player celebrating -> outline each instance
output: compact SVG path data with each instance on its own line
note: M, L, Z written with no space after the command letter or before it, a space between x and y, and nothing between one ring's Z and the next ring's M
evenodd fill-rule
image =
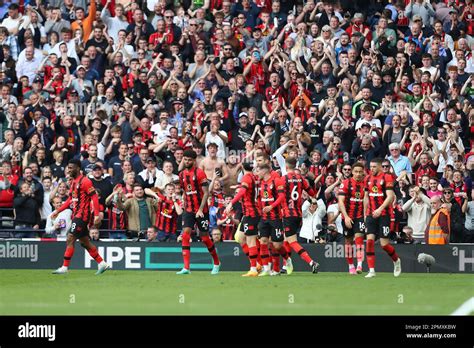
M342 215L345 240L346 259L349 266L349 273L353 275L362 273L363 254L363 244L365 231L364 212L364 205L365 185L364 181L365 171L363 164L357 162L352 167L352 177L346 179L341 183L338 194L338 203L339 209ZM355 239L357 262L357 269L354 267L353 260L352 246L355 235Z
M197 224L202 241L206 246L213 259L214 265L211 274L218 274L220 267L220 262L213 242L209 236L209 215L208 210L209 184L206 175L203 170L196 168L195 163L197 155L193 150L185 150L183 156L184 169L179 175L180 184L183 189L183 198L185 206L182 218L183 223L182 244L182 250L184 262L184 268L176 274L190 274L190 241L192 229Z
M366 255L369 268L369 272L365 278L375 277L375 263L374 244L377 234L380 238L380 243L382 247L392 259L394 263L394 276L397 277L401 274L401 262L393 246L389 244L390 222L389 209L395 197L393 190L393 178L389 175L382 172L381 159L377 158L370 161L370 170L371 174L366 178L364 201L364 208L366 213L367 243Z
M267 163L262 163L257 168L257 174L260 179L258 190L258 202L260 206L261 218L258 227L260 238L260 246L263 269L259 276L279 275L279 264L280 250L282 246L283 238L283 233L282 216L280 206L285 197L278 192L284 189L281 186L280 179L272 176L271 171L271 166ZM271 238L272 244L274 249L272 254L273 264L273 270L270 272L269 261L269 238Z
M284 233L287 241L292 249L306 262L310 265L313 273L318 273L319 264L313 260L306 251L297 241L296 236L302 225L302 200L303 190L307 192L311 197L316 194L307 181L301 174L295 172L297 158L289 157L285 160L286 168L286 175L280 177L279 194L284 196L282 207ZM286 264L286 271L289 276L293 271L293 265L289 257Z
M250 263L250 270L242 276L247 277L254 277L258 276L257 267L258 252L257 241L257 229L260 219L256 200L257 196L257 186L256 179L252 171L253 167L250 162L243 163L244 172L239 189L236 195L226 207L226 214L229 214L232 210L234 205L241 199L242 211L243 216L240 225L243 230L244 236L244 245L247 245Z
M93 221L94 226L98 226L101 221L99 207L99 199L96 191L90 179L80 173L81 163L78 159L73 159L68 162L68 167L70 174L73 179L69 197L58 210L53 211L50 217L54 218L62 211L70 207L71 203L73 207L71 229L67 236L67 245L64 257L63 265L53 272L53 274L64 274L68 272L70 261L74 253L74 243L78 239L83 247L87 250L89 254L98 264L98 270L95 275L103 274L109 267L99 254L96 247L91 242L89 236L89 224Z

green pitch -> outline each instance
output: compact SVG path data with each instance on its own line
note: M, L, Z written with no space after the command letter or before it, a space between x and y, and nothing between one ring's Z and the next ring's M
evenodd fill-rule
M462 274L403 274L399 279L388 273L378 273L375 279L366 279L362 276L350 276L345 273L320 273L316 275L310 273L296 272L289 276L257 278L242 278L240 272L223 272L213 277L207 272L196 271L186 276L176 276L174 272L132 271L118 271L110 270L100 276L94 276L94 270L72 270L66 275L53 275L47 270L0 270L0 315L97 315L234 315L337 315L448 315L474 294L474 279L472 275Z

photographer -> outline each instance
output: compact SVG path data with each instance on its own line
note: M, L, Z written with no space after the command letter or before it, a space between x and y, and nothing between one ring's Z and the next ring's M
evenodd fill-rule
M303 219L302 222L302 226L298 238L298 242L303 243L307 243L314 242L317 237L321 231L321 227L317 226L322 224L322 220L326 214L326 207L322 199L311 198L311 200L307 200L303 203L302 210Z

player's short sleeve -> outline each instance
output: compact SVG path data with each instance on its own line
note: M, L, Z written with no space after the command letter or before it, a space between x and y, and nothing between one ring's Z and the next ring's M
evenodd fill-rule
M369 177L366 177L364 180L364 191L367 192L369 191L368 182L369 184Z
M388 190L393 190L394 186L394 181L393 176L385 174L384 176L385 184L385 188Z
M283 177L280 177L275 179L275 184L278 192L280 193L285 192L285 181Z
M209 183L206 175L204 171L200 169L198 169L197 174L198 183L203 186L207 186Z
M339 187L338 192L338 196L343 196L347 195L348 185L348 180L343 180L343 181Z
M87 193L87 195L91 196L95 194L96 192L95 188L90 180L84 180L82 183L82 190Z
M311 187L308 180L306 178L302 177L303 190L304 189L306 191L308 191Z
M248 175L244 175L240 184L240 186L246 189L247 189L252 186L252 180L250 176Z

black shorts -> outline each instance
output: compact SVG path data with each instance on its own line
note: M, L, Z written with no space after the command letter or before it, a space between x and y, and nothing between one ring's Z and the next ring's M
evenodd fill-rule
M209 233L209 213L204 213L204 217L200 218L197 218L195 213L183 212L182 217L183 229L185 228L189 228L194 229L196 224L200 233Z
M89 232L88 223L79 218L73 218L71 226L70 232L74 237L78 239L82 237L89 236Z
M255 217L243 216L242 220L241 221L241 226L240 228L243 233L247 236L256 236L258 233L258 227L260 219L260 217Z
M367 216L366 219L366 226L367 234L374 234L374 235L379 237L380 238L389 238L390 232L390 226L391 224L390 217L386 215L387 216L381 216L377 218L373 218L372 216Z
M361 234L365 234L366 232L366 225L363 217L361 218L355 219L353 223L352 228L348 229L345 224L343 220L342 222L343 228L343 233L345 237L354 237L357 233Z
M287 218L283 218L283 225L285 236L288 237L295 235L300 231L302 224L302 218L300 217L285 217Z
M283 225L281 220L260 220L259 224L258 225L259 236L262 237L271 237L271 241L274 242L283 242L284 238L283 233Z

